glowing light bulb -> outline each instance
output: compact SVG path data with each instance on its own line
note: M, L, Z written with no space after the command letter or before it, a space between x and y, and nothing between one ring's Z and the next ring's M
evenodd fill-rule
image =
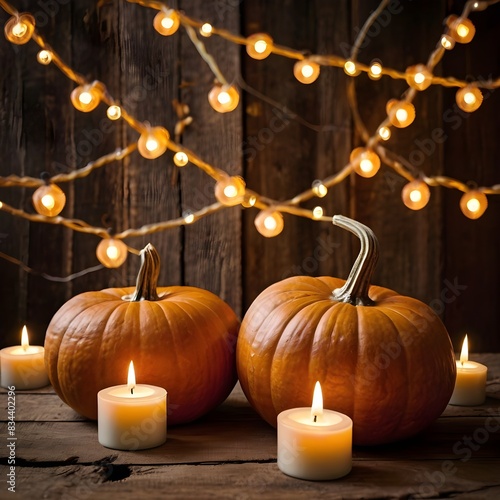
M187 210L183 212L184 223L185 222L186 224L190 224L194 222L195 218L194 214L189 210Z
M377 61L373 61L370 66L368 74L369 78L373 80L377 80L381 78L383 73L382 74L383 70L381 63Z
M295 62L293 69L294 75L297 80L302 83L307 84L313 83L319 77L320 71L320 67L318 63L306 59Z
M40 64L47 65L52 61L52 53L47 50L43 49L38 52L37 56L37 60Z
M122 265L128 257L128 250L126 244L120 240L112 238L104 238L98 245L96 251L96 255L101 264L108 268L116 268Z
M243 199L242 203L241 203L243 207L248 208L253 207L257 201L257 196L246 192Z
M116 105L112 105L108 107L107 111L107 115L110 120L118 120L121 116L121 110L120 106Z
M415 117L415 110L414 105L410 103L405 101L399 101L392 99L387 103L386 110L389 120L393 126L400 128L404 128L410 125L414 121Z
M361 176L367 178L373 177L378 172L381 163L378 155L373 150L366 148L360 147L355 149L351 152L350 161L354 171Z
M320 206L316 206L313 210L312 212L314 220L315 219L319 219L323 216L324 212L323 208Z
M325 186L321 180L315 180L312 184L312 190L315 195L320 198L321 198L325 197L328 192L328 188Z
M53 217L58 215L63 210L66 201L66 197L63 191L55 184L48 184L40 187L33 193L32 200L34 207L37 213L48 217Z
M406 80L409 86L416 89L421 91L427 89L431 85L432 81L432 74L424 64L419 64L412 66L408 67L405 72L406 76Z
M418 210L424 208L428 204L430 197L430 190L428 185L423 181L417 179L412 181L408 183L404 186L401 194L403 202L407 207L413 210Z
M172 9L164 10L158 12L153 21L153 25L155 30L159 33L164 36L169 36L175 33L178 29L180 25L180 19L179 15L176 11Z
M92 83L76 87L71 94L71 102L76 109L83 112L89 112L95 109L99 104L104 91L104 87L102 83L96 81Z
M378 134L381 139L385 141L389 140L392 134L392 133L389 127L383 126L379 128L378 133Z
M350 60L347 60L344 65L344 72L350 76L355 76L359 74L360 72L357 68L356 63Z
M144 157L148 159L155 159L162 155L166 150L170 136L167 130L162 127L147 128L149 129L142 133L138 141L138 152Z
M19 45L27 43L31 38L33 34L35 26L35 20L32 15L24 13L11 17L5 25L4 29L5 37L12 43Z
M440 42L443 48L447 49L445 50L449 50L453 49L454 45L455 45L455 41L451 36L444 34L443 34L440 40Z
M212 25L208 23L204 23L201 27L200 30L200 34L205 37L208 37L212 35L213 29Z
M488 203L486 195L482 191L478 190L470 190L462 195L460 202L460 207L465 216L471 219L477 219L482 216L488 207Z
M240 204L243 200L246 186L244 180L238 176L227 176L217 182L215 186L215 198L221 203L226 206L234 206Z
M264 59L270 55L272 51L273 47L273 42L272 38L268 35L263 33L257 33L248 37L247 40L246 50L249 56L255 59L260 60Z
M462 18L455 16L449 16L447 22L449 29L449 33L452 38L457 42L462 44L470 42L473 38L475 34L475 28L472 22L467 18Z
M463 110L467 112L472 112L478 109L481 105L483 100L483 96L481 91L477 87L473 86L468 86L458 90L456 94L456 101L458 106Z
M268 209L260 212L257 216L254 221L255 226L258 232L262 235L266 237L272 237L276 236L282 232L284 227L284 222L283 217L281 213L277 211L273 211L272 209Z
M174 153L173 160L175 165L179 167L182 167L188 164L189 159L186 153L182 151L181 151Z
M209 91L208 98L210 104L215 111L222 113L231 112L238 106L240 97L238 91L234 85L227 85L217 84Z

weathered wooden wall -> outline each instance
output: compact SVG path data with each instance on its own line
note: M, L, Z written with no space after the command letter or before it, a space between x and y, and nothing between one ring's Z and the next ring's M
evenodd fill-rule
M234 80L247 89L238 110L221 116L210 109L205 98L214 78L183 31L165 39L151 29L154 12L125 2L104 3L77 1L46 3L26 0L13 2L18 9L36 13L40 31L67 62L84 75L101 80L138 118L173 129L176 119L171 103L175 98L190 105L193 121L181 140L213 165L244 176L249 187L269 196L285 200L341 168L360 139L353 126L346 95L347 77L340 69L324 68L318 82L306 87L292 78L293 62L273 55L263 61L250 60L243 50L216 37L204 40L229 80ZM489 196L489 208L479 221L469 221L459 212L459 192L433 187L429 206L416 213L403 206L399 195L404 181L385 166L371 180L352 176L319 202L328 212L352 216L371 226L379 237L382 253L374 281L427 302L442 314L456 347L465 333L469 333L474 351L500 351L500 270L499 259L500 197ZM161 283L197 285L219 294L241 315L260 291L277 280L296 274L346 276L359 248L356 241L331 225L285 216L285 231L275 239L261 238L252 223L257 211L231 208L186 227L127 242L138 248L150 240L159 250L163 260ZM121 122L110 124L103 108L86 115L73 110L68 97L73 86L54 66L44 67L36 62L36 47L32 43L18 48L0 39L0 110L0 174L39 175L83 166L87 162L137 137ZM64 214L118 230L178 216L185 210L198 208L213 201L213 181L192 166L176 169L169 153L152 162L134 154L123 162L108 165L85 179L63 185L69 201ZM416 97L417 120L408 130L395 130L389 146L428 174L443 174L484 185L498 184L499 145L496 139L500 106L498 91L489 94L480 110L466 117L455 110L453 89L432 88ZM238 33L269 32L278 43L314 52L347 55L355 36L378 1L216 1L184 0L176 4L188 14ZM43 341L44 330L53 313L68 297L86 290L133 283L139 260L133 254L121 269L97 271L67 283L53 283L0 259L1 345L14 344L25 321L39 344ZM366 64L378 56L384 64L401 69L424 60L437 42L445 15L461 12L463 1L412 2L396 0L375 25L358 56ZM97 264L95 249L99 239L48 225L32 224L0 212L0 251L16 257L33 268L59 277ZM472 43L447 53L437 72L458 77L499 76L497 32L500 25L499 5L471 16L478 32ZM385 78L375 83L362 74L355 81L361 115L370 133L383 118L387 100L404 92L404 83ZM0 200L31 212L31 189L1 188ZM433 131L442 127L445 141L433 141ZM1 24L8 16L0 11Z

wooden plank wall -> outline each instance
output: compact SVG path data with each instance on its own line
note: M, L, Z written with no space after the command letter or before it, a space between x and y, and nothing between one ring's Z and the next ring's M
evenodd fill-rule
M215 37L204 40L228 79L246 88L239 108L233 113L218 116L207 104L206 97L214 78L182 30L173 37L162 37L151 29L154 12L126 2L103 3L79 1L56 3L50 12L39 1L13 1L18 9L35 12L41 32L66 61L87 77L100 79L138 118L173 129L176 119L171 103L175 98L189 105L193 122L186 130L181 141L212 164L244 177L249 187L276 199L287 199L341 168L360 139L351 120L346 91L348 79L340 69L324 68L318 81L306 87L292 79L293 62L273 55L263 61L250 60L243 50ZM307 205L321 204L329 212L353 216L372 227L380 239L381 255L374 282L431 303L442 315L457 349L464 332L470 334L474 351L500 351L500 334L499 197L489 196L489 209L479 221L469 221L459 212L459 192L434 187L428 207L416 213L405 208L399 197L404 181L385 166L374 179L351 178L333 189L325 199ZM256 296L271 283L295 274L346 276L359 248L355 239L330 225L285 216L285 231L275 239L265 239L256 232L253 221L257 211L232 208L185 228L127 241L138 249L151 240L162 256L161 284L185 284L204 287L220 295L241 315ZM7 70L0 73L0 173L38 176L43 170L54 173L82 166L88 161L138 138L120 122L109 125L103 107L87 115L75 111L67 98L73 86L55 67L36 64L34 43L17 48L0 39L0 59ZM179 216L185 209L197 209L213 200L213 181L192 166L176 169L169 153L151 162L135 154L123 161L108 165L84 179L63 186L69 200L64 215L116 230ZM469 116L457 114L452 89L432 88L416 97L417 119L409 129L395 131L389 146L428 174L443 174L485 185L498 183L499 146L496 137L500 102L498 92L489 93L481 109ZM238 33L269 32L277 43L315 52L347 55L359 29L378 1L220 1L185 0L175 4L191 15ZM36 342L41 343L48 320L65 300L82 291L133 283L139 259L132 255L121 269L94 272L67 283L53 283L0 259L1 345L15 344L22 324L27 322ZM359 60L368 63L374 58L399 69L423 61L437 42L445 15L461 12L463 1L391 2L359 52ZM0 251L19 259L35 269L59 277L96 265L95 248L99 239L48 225L32 224L0 212ZM497 32L500 21L500 5L470 16L478 29L475 40L448 53L436 73L446 75L495 77L499 76ZM386 101L403 93L405 84L385 78L375 83L362 74L354 80L363 121L371 133L384 116ZM0 200L31 212L31 190L1 188ZM447 140L439 143L432 140L434 130L442 128ZM8 17L1 11L0 24Z

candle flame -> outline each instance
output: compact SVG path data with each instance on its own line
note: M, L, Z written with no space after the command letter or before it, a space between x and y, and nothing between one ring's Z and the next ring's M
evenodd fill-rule
M466 362L468 361L468 339L466 334L463 343L460 357L460 361L462 365Z
M321 386L318 380L315 385L312 404L311 411L311 416L313 417L313 421L316 422L318 417L323 414L323 399Z
M133 362L132 360L129 365L128 375L127 384L127 388L130 389L132 395L136 384L135 372Z
M29 347L29 341L27 329L25 324L22 330L21 340L21 344L24 351L27 351Z

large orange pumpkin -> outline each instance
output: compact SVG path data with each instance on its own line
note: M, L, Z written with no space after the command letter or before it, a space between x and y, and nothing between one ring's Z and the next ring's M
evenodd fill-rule
M200 288L176 286L156 289L159 270L159 258L155 249L149 244L141 253L142 262L135 288L111 288L100 291L83 293L74 297L61 307L48 326L45 342L45 361L50 381L60 398L79 413L91 419L97 418L97 392L103 388L126 383L128 365L133 359L138 383L149 384L164 387L168 393L168 425L187 422L196 419L224 401L236 383L235 350L239 321L230 307L214 294Z
M364 225L342 216L334 216L334 223L356 234L361 239L361 250L347 281L329 277L312 278L303 276L288 278L269 287L256 298L243 319L237 346L237 369L243 391L254 408L266 421L275 426L277 414L289 408L310 406L315 382L321 381L325 406L349 415L354 421L353 439L356 444L379 444L406 438L422 430L442 413L453 391L456 372L453 348L445 327L431 308L416 299L400 295L389 289L369 285L378 255L378 244L373 232Z

